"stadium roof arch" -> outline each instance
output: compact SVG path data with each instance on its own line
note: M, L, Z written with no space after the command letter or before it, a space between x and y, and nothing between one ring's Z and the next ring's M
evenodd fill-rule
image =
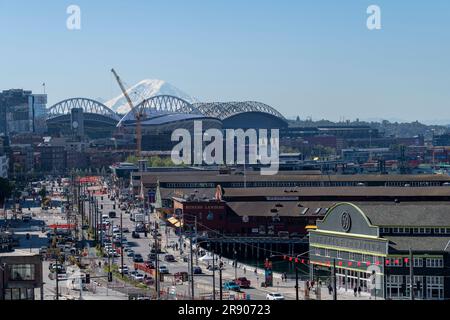
M47 120L49 120L63 116L70 115L72 109L77 108L82 108L84 113L97 115L106 117L112 120L119 121L120 119L119 115L109 108L103 104L97 101L91 99L85 98L71 98L59 102L54 105L48 109L47 114Z
M198 103L194 104L203 115L219 118L220 120L224 120L233 116L244 113L254 112L258 112L268 114L284 120L286 119L282 114L273 108L263 103L254 101L248 101L244 102L222 102L202 103Z
M130 125L135 125L136 121L135 114L141 114L144 116L141 120L143 125L156 124L161 124L162 122L169 121L185 120L191 118L200 118L204 116L195 106L181 98L169 95L159 95L146 99L127 113L120 121L117 126Z

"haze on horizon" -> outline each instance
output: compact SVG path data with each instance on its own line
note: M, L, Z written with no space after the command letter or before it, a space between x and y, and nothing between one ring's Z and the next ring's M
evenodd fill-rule
M113 66L130 86L144 79L162 79L203 101L257 100L273 106L287 117L339 120L343 119L397 119L412 121L450 123L450 1L410 1L365 0L340 2L332 0L304 1L226 0L169 0L89 1L85 0L33 2L22 0L0 0L0 36L2 40L0 58L0 90L23 88L42 93L42 83L46 82L50 105L70 97L102 98L105 102L119 95L120 91L109 71ZM72 4L80 5L82 16L82 30L70 32L66 27L67 7ZM366 27L367 7L372 4L380 5L382 14L382 30L369 31Z

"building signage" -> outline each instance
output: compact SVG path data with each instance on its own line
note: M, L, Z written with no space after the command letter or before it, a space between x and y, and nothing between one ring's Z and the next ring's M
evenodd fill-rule
M207 205L185 205L185 209L196 210L223 210L224 208L224 206L222 205L213 205L209 204Z
M341 218L341 225L343 229L345 232L349 232L350 231L352 222L350 214L346 212L343 212Z
M297 196L290 196L282 197L284 196L280 196L276 197L266 197L266 200L269 201L299 201L299 197Z
M310 233L310 242L311 246L320 246L335 247L352 250L358 251L362 251L371 252L377 254L386 254L386 242L373 239L360 239L362 238L355 239L343 237L327 235L315 233Z

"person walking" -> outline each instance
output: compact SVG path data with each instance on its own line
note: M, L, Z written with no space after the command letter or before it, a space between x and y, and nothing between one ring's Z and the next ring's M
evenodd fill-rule
M361 293L362 289L361 286L358 286L358 293L359 297L361 297Z
M328 286L329 295L332 295L333 291L333 288L330 283Z
M354 290L354 296L357 297L357 288L355 285Z

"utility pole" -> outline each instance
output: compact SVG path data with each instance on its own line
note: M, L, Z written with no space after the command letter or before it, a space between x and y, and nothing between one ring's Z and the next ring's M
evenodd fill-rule
M215 288L216 290L215 277L215 257L214 250L212 250L213 264L213 300L216 300L216 292Z
M121 209L120 211L120 233L121 239L120 243L121 249L121 272L122 280L124 277L124 260L123 243L123 213Z
M414 268L413 254L411 248L409 248L409 253L410 271L410 300L414 300L414 273L413 266Z
M220 289L219 287L220 293L220 301L224 300L223 299L223 293L222 276L222 261L219 266L219 285Z
M298 302L299 298L299 277L298 268L299 267L295 266L295 270L296 284L295 286L296 290L296 299Z
M59 282L58 265L58 259L59 255L56 255L55 264L56 281L56 300L59 300Z
M194 283L193 263L193 239L192 234L191 232L190 239L190 264L191 282L191 296L192 300L195 300Z
M160 298L160 291L159 280L160 282L159 273L159 256L158 251L159 253L159 247L156 227L154 230L155 249L156 256L155 267L155 286L157 294L157 300L161 299Z
M333 259L333 300L337 300L337 292L336 275L336 259Z
M238 251L234 250L234 264L235 274L235 278L233 279L237 279L237 252Z

